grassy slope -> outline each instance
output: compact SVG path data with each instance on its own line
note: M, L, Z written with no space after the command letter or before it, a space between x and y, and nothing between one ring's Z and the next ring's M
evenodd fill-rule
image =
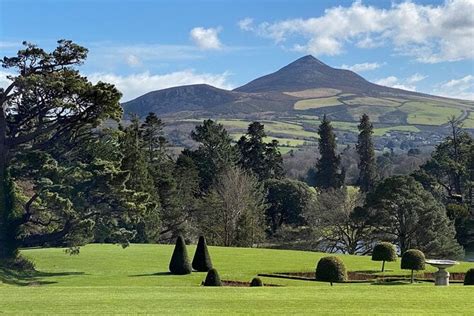
M337 284L332 288L325 283L264 278L264 282L287 285L279 288L205 288L198 286L206 274L197 272L187 276L176 276L166 275L168 262L172 252L172 246L134 245L124 250L114 245L90 245L83 248L79 256L67 256L59 249L24 250L24 254L35 261L39 271L50 274L37 278L35 282L54 282L39 286L20 286L0 285L0 311L7 314L31 312L40 313L112 313L221 314L232 313L297 314L398 313L402 314L415 313L461 313L468 314L474 310L474 289L458 285L447 288L437 288L430 284L388 286L364 284ZM215 266L221 274L221 278L248 281L259 272L312 271L318 259L325 254L306 252L259 249L210 247L210 252ZM371 261L369 257L342 256L349 270L377 270L381 264ZM465 271L470 267L474 267L474 263L463 263L449 271ZM399 263L387 263L387 269L400 274ZM194 247L188 247L190 257L194 252ZM32 282L31 278L17 281Z

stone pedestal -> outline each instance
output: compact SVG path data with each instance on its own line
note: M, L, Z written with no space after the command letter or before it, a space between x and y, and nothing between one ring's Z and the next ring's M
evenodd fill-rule
M435 279L435 285L438 286L449 286L449 280L450 274L445 268L439 267L438 267L439 270L438 271L434 273Z

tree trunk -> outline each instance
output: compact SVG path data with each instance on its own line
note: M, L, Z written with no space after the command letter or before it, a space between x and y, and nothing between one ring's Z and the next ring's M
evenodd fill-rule
M411 270L411 283L414 283L414 270Z
M384 272L384 269L385 261L383 261L382 266L382 272Z

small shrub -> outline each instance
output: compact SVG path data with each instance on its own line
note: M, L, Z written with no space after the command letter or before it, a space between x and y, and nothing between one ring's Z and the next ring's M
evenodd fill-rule
M252 287L259 287L263 286L263 283L261 279L257 277L256 277L251 280L250 285Z
M474 268L471 268L466 272L464 280L464 285L474 285Z
M169 266L169 270L172 274L181 275L190 274L192 270L190 265L186 248L186 245L182 236L179 236L176 241L176 244L172 256Z
M411 270L411 283L415 282L414 281L414 270L418 270L417 271L426 269L425 268L425 255L419 250L414 249L410 249L405 252L402 257L401 262L401 269L404 269Z
M391 262L396 261L397 257L395 245L392 244L388 242L381 242L374 247L372 255L372 260L375 261L382 261L382 270L380 271L384 272L385 261L386 262L387 261Z
M212 270L212 263L204 236L200 236L199 239L194 257L192 262L192 266L194 270L201 272L208 272L211 268Z
M222 282L221 281L218 273L216 269L213 268L208 271L208 272L205 280L203 285L206 286L222 286Z
M329 256L320 259L317 265L316 272L316 280L330 282L332 287L332 282L343 282L347 280L347 275L346 268L343 261L339 258L334 256Z

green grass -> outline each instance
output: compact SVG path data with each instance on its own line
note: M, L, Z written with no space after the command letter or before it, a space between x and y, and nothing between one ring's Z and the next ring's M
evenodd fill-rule
M447 122L451 116L459 117L462 113L462 109L439 103L421 102L409 102L398 108L402 111L406 112L408 115L407 121L409 124L430 125L441 125L447 123Z
M474 128L474 112L469 112L468 116L463 122L463 127L468 128Z
M399 106L400 104L401 103L390 99L381 98L367 97L355 97L357 98L352 98L348 100L345 100L344 103L348 105L364 105L383 106L392 107Z
M111 245L89 245L81 249L81 254L77 256L65 255L62 249L35 249L21 251L24 255L33 260L42 274L34 279L25 277L10 278L10 282L30 283L30 286L0 284L0 313L11 314L33 313L38 314L134 314L138 313L155 314L220 314L331 314L470 314L474 308L473 289L456 284L446 288L439 288L430 283L393 285L351 284L336 284L331 288L327 283L269 278L262 278L264 282L285 285L281 287L247 288L205 288L199 286L206 273L195 273L185 276L174 276L166 274L173 247L168 245L132 245L126 249ZM313 271L318 260L326 254L310 252L260 249L209 247L214 265L220 273L222 279L248 281L258 273L294 271ZM380 262L372 262L369 257L341 255L349 270L375 270L380 268ZM452 268L450 272L463 271L474 267L474 263L463 263ZM397 262L385 264L387 269L392 270L389 274L402 273ZM191 246L187 248L191 258L195 248Z
M278 121L274 121L260 120L261 123L264 124L267 134L284 135L291 136L295 138L301 137L304 138L317 138L317 133L304 130L302 126L297 123L291 123ZM233 128L240 129L244 132L252 121L240 120L235 120L218 120L218 122L222 124L227 128Z

